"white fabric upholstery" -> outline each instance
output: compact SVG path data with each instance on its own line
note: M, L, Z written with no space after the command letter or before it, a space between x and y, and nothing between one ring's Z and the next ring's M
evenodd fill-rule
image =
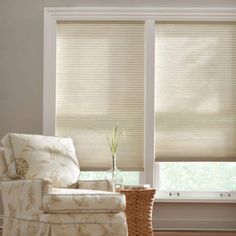
M115 224L117 223L126 225L126 220L125 213L123 212L118 212L120 213L115 212L105 213L97 213L97 212L92 214L90 213L81 213L83 214L74 213L66 214L68 213L62 214L64 213L58 214L43 214L39 216L40 221L46 223L52 223L59 224L57 223L72 224L70 223L77 224L86 224L91 223L104 224L110 224L114 223Z
M125 207L125 199L123 195L116 193L111 193L103 191L99 191L72 189L55 189L50 186L50 183L44 180L36 179L32 180L17 180L6 181L1 183L1 189L3 198L4 212L3 236L76 236L102 236L106 235L111 236L127 236L127 227L125 214L123 211ZM57 195L57 197L65 196L66 201L63 201L58 204L57 199L47 197ZM77 199L79 204L73 205L73 196L83 195L83 200ZM45 212L45 208L48 209L50 205L51 213ZM68 209L64 213L59 210L64 208ZM68 207L74 207L74 209L69 210ZM88 193L88 201L85 194ZM111 204L114 200L114 206ZM101 194L103 198L101 201ZM111 210L106 210L110 208Z
M73 146L72 140L49 137L11 134L6 136L3 140L4 150L4 155L0 149L0 164L4 164L0 169L0 173L6 180L1 182L1 189L4 211L3 236L106 236L128 236L126 218L124 211L126 203L124 195L110 192L111 186L107 180L95 181L77 181L79 173L79 169ZM55 171L61 174L57 180L49 174ZM24 163L17 163L18 159L27 161L28 168L24 168ZM5 174L8 174L11 178L6 179ZM65 188L54 187L59 185ZM13 179L19 177L23 179Z
M79 176L79 168L72 139L68 138L64 138L44 136L36 135L14 134L8 134L2 139L2 143L5 149L5 154L6 162L9 167L8 176L15 178L20 176L27 179L38 178L42 178L47 179L51 181L53 186L58 187L67 187L71 185L77 181Z
M5 157L4 152L4 148L0 147L0 179L6 179L7 177L7 169Z
M4 217L8 217L16 219L21 219L36 220L40 217L38 216L43 213L43 200L44 188L48 191L47 189L49 186L48 182L40 179L36 180L20 180L2 181L1 186L2 197L4 208Z
M52 189L50 193L44 196L44 200L43 207L44 211L48 213L57 213L88 212L119 212L125 210L125 196L117 193L108 192L95 190L68 189Z
M73 223L75 224L67 223L62 223L65 221L63 220L59 223L44 223L40 221L36 222L32 221L16 220L9 218L4 219L4 227L3 236L126 236L128 235L125 221L121 222L99 223L101 222L91 223ZM87 219L91 219L88 216ZM98 214L98 218L100 217Z
M77 187L80 189L90 189L97 190L108 191L112 191L112 185L110 181L106 180L79 180L77 183Z

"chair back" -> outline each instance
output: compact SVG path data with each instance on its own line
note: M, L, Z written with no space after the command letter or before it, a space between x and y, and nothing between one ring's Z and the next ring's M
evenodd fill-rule
M50 181L54 187L69 187L78 181L80 171L78 162L72 138L65 138L50 136L19 134L12 133L7 135L1 140L4 148L4 156L1 150L1 158L3 162L5 159L5 169L3 164L2 166L2 174L7 173L7 177L14 179L18 178L29 179L44 179Z

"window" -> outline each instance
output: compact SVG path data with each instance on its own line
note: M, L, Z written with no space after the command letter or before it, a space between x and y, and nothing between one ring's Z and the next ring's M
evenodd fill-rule
M188 14L184 11L149 9L121 10L114 14L107 10L101 13L98 9L85 13L79 9L71 11L62 9L55 14L54 10L45 15L46 22L45 39L45 60L44 133L74 137L82 171L82 178L93 178L104 177L104 170L109 169L109 150L105 139L99 134L109 132L116 122L127 131L127 140L121 140L120 149L120 167L124 172L124 176L129 176L127 183L136 183L141 181L152 184L154 179L160 192L189 191L201 192L218 191L235 191L236 151L236 114L235 110L236 78L236 49L234 40L236 35L236 18L226 12L210 14L208 10L200 13L197 9ZM140 173L145 165L144 178L140 178Z
M160 161L159 168L159 189L167 191L236 191L236 164L228 161L234 161L236 156L236 114L235 110L236 100L236 76L235 72L236 64L236 50L235 45L236 23L206 22L177 22L173 23L156 23L156 160Z
M236 163L232 162L163 162L159 164L160 181L158 187L160 191L203 191L225 191L227 192L236 191Z
M139 171L143 169L143 154L144 80L144 22L110 21L57 21L57 52L56 97L55 134L59 136L69 136L73 138L82 172L81 178L104 178L106 173L101 171L110 170L111 162L111 153L106 139L106 135L111 135L113 127L117 125L126 131L125 138L121 137L117 155L118 168L124 170L129 170L132 172L122 172L124 184L132 183L136 185L139 181ZM93 171L100 170L100 172L90 172Z

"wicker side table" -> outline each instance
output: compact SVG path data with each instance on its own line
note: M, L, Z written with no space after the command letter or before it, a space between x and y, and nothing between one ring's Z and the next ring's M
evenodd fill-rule
M156 190L154 189L149 188L145 189L134 188L130 189L121 189L120 192L125 194L126 198L126 210L125 210L127 218L128 230L129 236L153 236L152 219L152 213L154 197Z

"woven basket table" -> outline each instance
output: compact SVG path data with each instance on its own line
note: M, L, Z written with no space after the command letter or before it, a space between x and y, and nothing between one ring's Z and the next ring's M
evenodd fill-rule
M152 219L152 211L153 207L154 197L156 191L155 189L147 188L148 189L142 188L144 189L137 188L133 188L131 189L121 189L120 192L125 194L126 198L126 209L125 211L127 219L128 229L128 235L131 236L153 236Z

